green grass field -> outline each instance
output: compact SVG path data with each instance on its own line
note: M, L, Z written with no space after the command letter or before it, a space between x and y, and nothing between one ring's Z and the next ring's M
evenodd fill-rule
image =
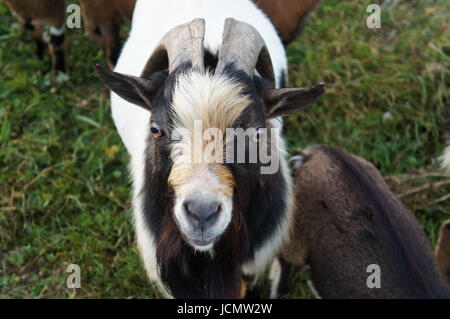
M127 155L115 130L110 115L108 93L94 73L92 65L105 60L101 49L93 42L85 38L82 30L70 30L67 60L71 80L55 88L51 88L50 62L48 58L41 61L36 58L30 36L9 13L5 5L0 5L0 298L151 298L160 296L148 282L136 249L130 211L130 185L127 173ZM439 172L435 160L442 150L444 142L442 128L445 110L449 106L450 60L450 1L407 0L393 1L383 9L381 30L369 30L365 24L367 4L380 1L350 1L324 0L310 18L302 36L288 48L291 86L309 86L321 81L327 83L327 93L315 106L287 120L286 133L292 151L317 142L340 146L373 162L419 219L434 246L440 222L450 217L450 186L439 182L448 181L450 177ZM312 298L307 285L308 273L297 272L292 281L291 298ZM73 263L81 266L82 288L75 291L66 288L66 266Z

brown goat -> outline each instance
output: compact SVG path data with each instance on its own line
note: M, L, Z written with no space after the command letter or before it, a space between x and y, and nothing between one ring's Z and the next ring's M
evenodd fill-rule
M29 29L33 31L33 36L37 45L37 55L42 58L47 48L52 58L54 70L65 72L64 49L64 34L65 12L65 7L64 0L6 0L6 4L21 22ZM48 44L43 40L43 29L45 25L50 25L50 40Z
M301 267L308 263L311 269L311 280L318 294L324 298L450 298L450 292L440 274L433 251L415 217L391 191L376 168L370 163L361 158L347 154L342 150L326 146L315 146L305 150L300 156L294 157L294 161L299 167L295 175L295 198L297 207L291 241L282 249L282 259L288 264ZM379 266L379 286L369 288L370 275ZM287 270L286 266L281 269Z
M446 280L449 286L450 284L450 220L445 221L441 227L438 241L436 251L437 258L438 264L442 274Z
M321 0L253 0L254 3L268 15L279 34L282 40L284 45L287 45L295 39L301 31L306 21L306 19L309 14Z
M120 27L124 21L131 21L135 5L136 0L80 0L85 26L85 33L87 36L94 37L95 35L100 36L100 41L108 60L109 67L114 68L120 53Z

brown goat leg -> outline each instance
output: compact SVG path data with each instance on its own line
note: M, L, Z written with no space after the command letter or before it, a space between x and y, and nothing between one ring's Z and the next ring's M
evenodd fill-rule
M37 57L41 60L43 59L46 52L48 46L47 45L43 40L39 38L35 38L36 49L36 53Z
M102 46L108 61L108 66L113 69L119 57L121 48L120 41L120 28L122 23L131 20L135 4L135 0L99 0L95 1L85 0L80 0L85 25L86 35L93 37L99 34L100 35L99 40Z
M120 44L119 27L111 24L104 24L100 26L101 40L104 51L106 55L109 68L113 69L119 57L120 53Z
M43 59L47 49L47 44L43 39L42 27L38 26L39 27L35 27L32 23L28 22L24 24L26 29L31 31L33 35L33 37L36 47L36 53L37 57L41 60Z
M414 216L391 191L376 168L365 160L348 154L342 150L326 146L315 146L307 149L297 161L299 167L295 174L295 193L296 209L291 240L282 250L282 257L292 265L301 267L306 263L311 267L311 279L315 289L322 298L450 298L450 291L440 275L435 256L420 225Z
M114 39L112 41L113 45L109 48L107 55L108 60L108 64L111 69L115 69L114 68L119 58L121 50L120 38L118 32L114 35Z
M448 220L443 223L440 230L439 237L436 250L437 259L439 267L444 278L447 282L450 287L450 220Z

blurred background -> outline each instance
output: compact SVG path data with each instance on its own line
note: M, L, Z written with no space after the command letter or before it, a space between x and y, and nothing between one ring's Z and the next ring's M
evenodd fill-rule
M106 61L103 51L97 43L84 37L84 29L70 29L66 31L67 45L66 62L70 79L54 87L50 58L37 59L30 33L11 15L6 5L0 2L0 298L144 298L159 297L155 289L147 281L135 244L130 211L130 186L126 169L128 157L110 118L109 95L94 73L93 66ZM374 163L390 185L419 219L431 243L435 245L438 229L443 220L450 218L450 175L439 171L436 161L445 144L443 130L449 106L450 60L450 2L443 0L353 1L323 0L310 15L307 24L298 38L287 47L289 62L289 86L310 86L322 80L327 84L327 93L317 104L301 113L286 120L285 131L291 152L313 144L322 143L341 147ZM307 285L308 271L297 271L292 279L290 298L314 298ZM81 265L82 289L66 289L66 267L70 264ZM371 2L383 6L380 29L370 29L366 27L367 7ZM124 25L121 31L122 39L126 38L130 25Z

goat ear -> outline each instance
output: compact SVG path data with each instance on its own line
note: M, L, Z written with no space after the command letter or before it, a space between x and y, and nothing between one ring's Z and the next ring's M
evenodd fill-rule
M151 81L141 78L123 74L112 71L107 67L99 64L96 65L96 70L103 83L112 91L127 101L140 106L150 111L151 111L151 98L155 92L155 87Z
M267 119L289 115L304 108L313 103L325 92L324 84L321 83L311 88L296 88L278 89L270 90L264 94L264 99L266 106L266 114Z

